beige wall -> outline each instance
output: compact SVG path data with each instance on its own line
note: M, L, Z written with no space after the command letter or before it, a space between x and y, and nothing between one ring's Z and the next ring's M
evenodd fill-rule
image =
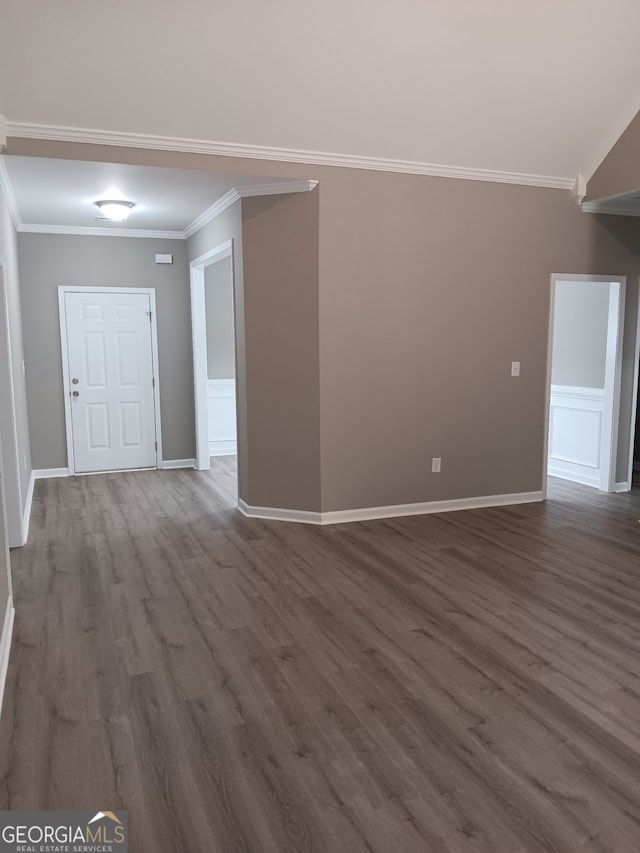
M310 511L320 511L320 435L318 257L319 191L309 193L242 199L245 339L247 366L247 420L250 473L248 503L255 506L288 507Z
M233 304L233 277L231 256L207 266L204 271L205 285L206 334L207 350L207 375L209 379L235 379L234 309Z
M305 231L299 243L295 224L285 214L277 230L277 203L243 199L244 263L251 268L238 326L247 329L247 341L238 341L239 353L247 353L245 383L250 416L245 421L255 441L264 421L269 437L281 430L287 441L278 445L279 464L254 456L246 447L241 453L252 473L241 488L251 503L302 508L314 507L319 483L323 511L540 490L542 482L546 368L551 273L628 276L620 451L622 455L630 424L630 351L634 343L640 260L637 220L582 214L568 191L350 169L74 144L10 140L10 152L46 155L318 179L321 185L299 204L318 203L317 292L313 272L315 247ZM278 377L295 355L303 364L294 366L293 387L303 396L268 394L266 364L277 368ZM279 262L287 244L301 273L279 284ZM189 257L216 243L197 235L190 240ZM442 474L430 474L431 456L442 456ZM319 394L315 386L313 350L318 340ZM273 324L260 321L257 308L275 318L275 305L281 313ZM522 377L510 378L511 360L522 361ZM214 236L218 243L228 237L227 223ZM265 368L254 367L256 351L265 357ZM238 306L238 256L235 252L236 310ZM259 258L272 252L268 266L260 271ZM294 332L294 340L283 342L283 330ZM252 292L253 282L261 282L264 292ZM267 298L272 288L276 296L273 308ZM625 462L619 454L618 479ZM272 237L281 248L269 248Z
M320 188L320 316L322 505L324 511L540 490L542 479L550 273L627 274L629 282L627 332L632 332L638 296L639 244L635 222L613 222L582 214L567 191L372 172L322 170ZM510 377L511 360L521 360L522 374L517 380ZM442 474L431 475L431 457L442 456ZM622 413L621 432L630 424L628 413ZM629 380L623 394L631 395Z
M603 282L560 281L556 283L555 293L552 365L552 384L604 389L605 376L610 284Z
M27 384L34 468L57 468L67 466L57 285L141 287L155 289L156 297L162 438L164 459L191 459L194 455L193 380L191 349L188 271L185 241L20 233L19 240ZM156 265L155 252L171 252L174 257L173 265Z
M17 236L3 195L0 192L0 262L4 270L4 282L6 293L6 304L0 303L0 412L0 435L4 443L3 460L10 546L22 544L22 522L27 502L29 481L31 474L31 458L25 377L22 366L24 357L17 242Z

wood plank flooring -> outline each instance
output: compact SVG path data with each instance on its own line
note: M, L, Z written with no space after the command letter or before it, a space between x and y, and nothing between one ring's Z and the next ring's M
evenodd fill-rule
M234 459L221 458L212 472L156 471L37 481L29 545L12 553L16 607L15 631L0 730L0 808L128 809L132 853L299 853L303 851L394 853L577 853L639 853L640 843L640 491L613 496L555 481L550 501L540 504L319 528L243 519L234 509Z

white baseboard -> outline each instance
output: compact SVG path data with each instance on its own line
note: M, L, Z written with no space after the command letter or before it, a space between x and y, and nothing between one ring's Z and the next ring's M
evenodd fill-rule
M15 609L13 605L13 598L9 594L0 641L0 712L1 712L9 661L13 628L15 613Z
M523 504L544 501L543 491L530 492L447 500L408 504L372 507L322 513L317 512L250 506L240 499L238 507L246 517L323 525L437 513Z
M548 476L556 477L562 479L597 488L600 486L600 479L598 471L592 474L582 471L574 470L570 470L566 467L556 463L550 459L547 470Z
M320 525L324 523L322 513L310 511L294 510L275 508L251 506L247 504L244 500L239 500L238 507L241 513L250 518L255 518L282 521L315 524Z
M616 482L614 485L614 493L622 493L630 491L631 487L630 483L625 481L626 482Z
M190 459L183 459L163 460L159 467L164 470L172 469L195 468L196 466L196 460L192 458Z
M33 472L34 478L37 479L60 478L69 476L69 469L65 467L66 468L58 468L36 469Z
M29 479L21 523L21 540L20 545L23 546L27 542L30 523L35 477L32 469Z
M209 453L210 457L216 456L237 455L237 441L233 440L217 440L219 441L209 441Z

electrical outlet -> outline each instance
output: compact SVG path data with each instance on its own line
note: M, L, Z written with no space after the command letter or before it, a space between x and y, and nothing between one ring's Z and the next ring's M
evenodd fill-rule
M520 375L520 362L518 361L513 361L511 364L511 376L514 377L519 377Z
M441 458L439 457L433 457L432 460L432 473L440 473L441 471Z

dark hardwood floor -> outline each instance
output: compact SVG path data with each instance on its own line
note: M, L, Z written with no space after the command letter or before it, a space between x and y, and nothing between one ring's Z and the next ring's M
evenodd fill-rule
M17 617L0 730L0 808L128 809L132 853L279 853L304 851L398 853L640 852L640 491L615 496L555 481L548 503L319 528L243 519L233 508L234 460L223 457L211 474L188 471L154 471L37 481L29 545L12 553Z

